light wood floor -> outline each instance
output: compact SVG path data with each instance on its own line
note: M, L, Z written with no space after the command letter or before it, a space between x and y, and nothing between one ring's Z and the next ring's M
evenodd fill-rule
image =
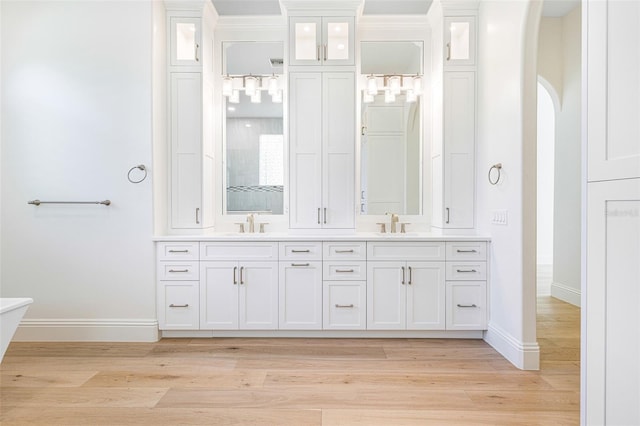
M480 425L567 425L579 423L579 309L549 297L541 297L538 306L538 328L542 367L540 371L519 371L481 340L368 339L364 340L306 339L166 339L154 344L55 343L12 343L0 367L1 379L0 424L5 425L23 424L70 425L181 425L200 424L339 425Z

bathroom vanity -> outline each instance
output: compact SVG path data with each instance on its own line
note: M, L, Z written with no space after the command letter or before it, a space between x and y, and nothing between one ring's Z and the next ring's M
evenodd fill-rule
M199 336L415 337L481 337L487 323L487 260L489 239L482 237L440 237L416 234L408 236L401 234L362 234L329 237L304 235L248 234L186 238L160 238L157 243L158 311L160 328L164 337Z

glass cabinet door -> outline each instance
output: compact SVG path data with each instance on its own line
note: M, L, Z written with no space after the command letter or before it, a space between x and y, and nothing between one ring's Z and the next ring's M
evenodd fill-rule
M475 47L476 43L475 32L475 17L447 17L444 22L445 26L444 31L445 31L444 62L445 66L456 65L475 65Z
M354 65L354 17L290 17L290 65Z
M189 66L200 65L201 48L201 22L200 18L171 17L170 21L171 29L171 44L171 66Z

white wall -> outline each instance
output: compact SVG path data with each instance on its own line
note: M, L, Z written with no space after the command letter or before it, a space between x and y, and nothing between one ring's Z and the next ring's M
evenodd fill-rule
M559 101L562 96L563 82L563 45L562 41L563 37L563 18L559 17L542 17L540 21L538 49L538 73L547 83L551 85Z
M522 120L531 95L535 109L535 75L526 75L525 52L536 52L535 46L524 43L530 8L528 2L488 1L479 2L479 51L481 55L478 72L478 184L478 230L492 235L491 252L490 314L489 327L485 339L515 365L521 368L536 369L539 364L539 352L535 332L535 199L523 200L523 191L535 194L535 173L531 174L531 168L535 169L535 141L528 143L533 146L533 153L526 152L525 135L529 132L535 137L535 122L532 130L525 126L532 125ZM490 165L501 162L503 166L502 177L498 185L491 186L486 178ZM495 209L508 210L508 225L490 225L490 214ZM533 158L533 164L524 164L524 158ZM527 210L533 200L533 214Z
M553 101L550 94L542 84L538 83L537 93L538 97L537 122L537 158L538 164L537 175L537 265L553 265L553 235L554 197L554 160L555 138L555 111Z
M562 68L563 72L561 106L556 116L555 173L554 243L553 278L551 289L551 295L580 307L580 291L581 283L580 260L581 234L581 109L581 10L579 5L562 19Z
M78 1L2 2L2 225L2 297L26 296L35 299L16 337L31 340L153 340L158 337L155 304L152 192L151 177L136 185L127 182L127 170L138 164L151 165L152 155L152 6L150 1L82 2ZM36 198L47 200L111 200L113 205L28 205L27 201Z

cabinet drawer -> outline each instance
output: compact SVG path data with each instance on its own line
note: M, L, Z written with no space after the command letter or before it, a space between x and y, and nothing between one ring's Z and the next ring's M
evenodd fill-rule
M381 260L392 261L445 261L445 246L444 242L367 242L367 261Z
M199 285L198 281L165 281L159 283L158 294L158 305L159 329L164 330L195 330L199 329Z
M325 281L323 284L323 329L327 329L362 330L366 328L366 281L353 281L349 282L341 281Z
M486 250L487 242L446 242L446 260L486 260Z
M158 280L199 280L199 262L170 262L167 261L158 263Z
M486 281L451 281L446 283L446 298L447 302L446 319L446 330L486 330L486 324L487 305L486 285Z
M463 261L459 262L454 261L450 262L446 262L446 280L486 280L486 262L473 262Z
M199 260L199 242L178 242L164 243L157 243L157 260Z
M272 260L278 260L278 243L276 242L202 242L200 248L201 256L201 260L225 261L226 260L236 261L245 260L263 261Z
M280 260L322 260L322 242L279 242L279 250Z
M323 263L323 279L326 281L330 280L335 281L341 281L366 280L366 261L358 261L354 262L342 261L325 261Z
M323 259L325 260L366 260L366 242L323 242Z

